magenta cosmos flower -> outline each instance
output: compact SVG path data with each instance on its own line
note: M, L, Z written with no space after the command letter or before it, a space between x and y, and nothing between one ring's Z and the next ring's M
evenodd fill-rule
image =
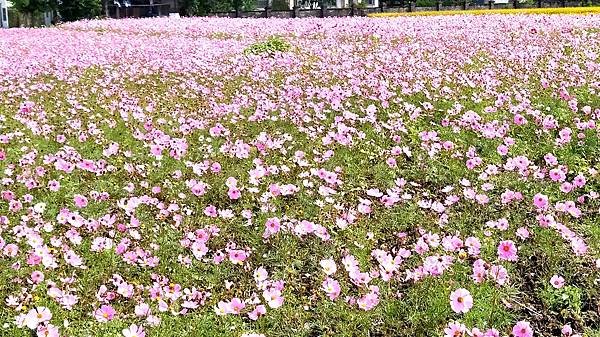
M549 202L548 201L548 197L540 193L539 193L535 195L533 199L534 206L541 210L546 210L548 207Z
M77 193L74 197L74 202L77 208L83 208L87 206L88 202L87 198L85 196L78 194Z
M516 261L518 257L517 254L517 248L512 240L505 240L505 241L501 241L498 247L498 257L503 260L512 261Z
M524 321L520 321L513 327L512 332L515 337L532 337L533 335L533 330L528 322Z

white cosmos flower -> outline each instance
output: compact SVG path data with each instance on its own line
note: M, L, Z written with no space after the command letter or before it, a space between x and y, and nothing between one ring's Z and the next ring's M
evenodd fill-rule
M46 204L42 202L35 204L33 208L34 212L35 212L39 214L45 213L44 212L46 208Z
M28 328L32 329L36 329L39 324L49 321L52 317L52 314L48 308L44 307L38 307L30 310L27 314L24 319L24 323Z

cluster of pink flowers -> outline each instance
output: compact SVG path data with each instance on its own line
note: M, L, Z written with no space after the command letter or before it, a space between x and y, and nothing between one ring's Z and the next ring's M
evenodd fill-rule
M504 336L499 331L493 328L486 330L485 332L480 329L476 327L471 329L467 328L464 324L457 322L452 322L444 329L445 337L460 337L464 336L483 337L497 337ZM514 326L511 331L513 337L533 337L534 333L529 323L525 321L518 321Z

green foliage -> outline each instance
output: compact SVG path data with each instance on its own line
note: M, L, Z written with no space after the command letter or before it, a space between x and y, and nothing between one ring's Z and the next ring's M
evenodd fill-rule
M180 0L180 14L188 16L197 16L206 15L210 10L210 6L206 0Z
M437 2L436 0L417 0L415 3L416 7L435 7Z
M582 305L582 290L575 286L564 286L563 288L557 289L548 286L546 290L542 293L541 297L545 303L551 310L559 312L564 316L568 316L572 313L579 315Z
M31 15L42 13L53 8L53 0L12 0L11 2L14 8L20 12L24 14Z
M289 6L289 2L285 0L273 0L272 5L272 10L282 10L280 11L290 10Z
M102 6L101 0L60 0L58 4L58 10L63 21L73 21L83 19L88 19L96 17L101 14Z
M271 36L264 41L255 43L246 48L244 51L245 54L255 54L253 55L265 54L272 55L278 52L284 52L289 51L291 47L289 43L282 38L278 36Z
M216 12L228 12L233 11L237 8L243 11L250 11L255 9L256 7L255 1L251 0L181 0L180 5L180 10L181 14L189 16L201 16Z

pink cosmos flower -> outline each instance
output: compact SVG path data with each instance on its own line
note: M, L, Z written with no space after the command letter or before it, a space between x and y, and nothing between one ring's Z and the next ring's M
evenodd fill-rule
M549 176L552 181L557 182L562 182L564 181L566 177L565 173L561 170L557 168L549 171Z
M112 306L108 305L102 305L101 307L94 312L94 316L97 321L102 323L110 321L114 318L116 312Z
M197 182L191 186L191 192L196 196L201 196L207 193L207 191L208 185L205 184L201 182ZM160 191L160 187L157 192L158 194Z
M551 285L555 288L558 289L562 288L564 286L565 282L564 278L560 276L556 275L554 275L550 280Z
M500 337L500 332L494 328L490 328L492 329L489 329L485 332L484 337Z
M503 266L499 265L493 265L490 269L488 273L489 276L499 285L503 285L507 283L509 279L507 271Z
M60 183L58 181L54 180L50 180L47 185L49 190L53 192L57 192L60 188Z
M513 122L517 125L523 125L527 123L527 121L524 116L523 116L519 114L515 114L513 120Z
M231 189L231 188L235 188L237 186L237 182L238 182L236 178L232 177L228 177L226 180L225 185Z
M236 314L236 315L241 313L241 311L245 308L245 304L243 301L238 298L232 298L232 299L229 303L229 311L228 313Z
M256 321L259 317L264 315L265 313L266 315L266 307L263 305L258 305L252 312L248 313L248 317L252 320Z
M253 274L254 278L254 280L258 283L265 281L268 277L268 272L262 267L260 267L256 269Z
M580 174L574 178L573 181L573 186L579 188L583 187L586 183L586 179L584 175Z
M467 313L473 306L473 299L469 291L463 288L459 288L450 294L450 302L452 310L457 313Z
M136 324L132 324L129 328L123 330L122 332L124 337L145 337L145 332L142 326L137 326Z
M534 196L533 201L534 205L540 210L545 210L547 209L549 204L548 199L548 197L540 193L539 193Z
M247 254L245 251L241 250L230 250L229 253L229 260L234 264L243 264L243 263L247 258Z
M497 250L498 254L498 257L503 260L510 261L517 261L518 258L517 253L517 248L512 240L505 240L505 241L501 241L499 245Z
M144 303L139 303L141 304L136 305L134 309L136 316L140 317L144 317L150 315L150 308L148 304Z
M235 188L230 188L228 191L228 195L231 200L236 200L240 198L241 197L241 193L239 189L234 187Z
M527 228L525 227L521 227L517 229L516 234L520 239L525 240L528 238L529 238L530 234Z
M456 322L452 322L448 324L448 325L444 330L444 337L460 337L464 336L466 332L466 328L463 324Z
M275 288L270 288L272 289L268 289L263 292L263 296L267 302L270 307L275 309L281 307L283 304L284 299L282 295L280 290Z
M212 173L219 173L221 171L221 167L220 163L216 162L214 162L213 164L212 162L211 169L210 167Z
M87 198L85 196L78 194L77 193L74 197L74 202L76 207L81 208L83 208L87 206L88 202Z
M357 300L358 307L363 310L368 311L374 308L379 302L379 298L377 293L373 292L372 292L365 295Z
M216 218L218 215L216 207L212 205L210 205L206 207L204 211L204 214L210 217Z
M45 325L38 325L36 332L37 336L38 337L60 337L59 328L51 324L47 324Z
M272 235L277 234L280 230L280 222L278 218L268 218L265 224L265 230L263 234L263 238L267 239L268 238Z
M544 159L548 166L555 166L558 164L558 160L553 154L549 153L544 156Z
M44 281L44 274L40 271L35 271L33 272L32 272L31 276L30 276L33 283L38 284Z
M515 337L532 337L533 335L533 330L528 322L524 321L520 321L513 327L512 332Z
M565 324L561 330L561 334L566 337L572 336L573 332L573 330L569 324Z
M475 283L482 283L484 280L487 274L487 272L484 261L480 259L477 259L473 264L473 272L472 277Z
M10 244L6 244L8 245L4 246L3 252L5 256L11 257L15 257L18 253L19 250L17 245L12 243Z
M323 280L322 289L327 293L328 297L332 300L335 300L340 294L341 289L338 281L328 277L324 282Z
M506 145L502 144L497 147L497 153L502 156L504 156L508 153L509 149Z
M567 182L563 182L560 186L559 188L561 192L566 193L568 193L572 191L573 189L573 185L571 183Z
M470 330L472 331L467 331L467 334L472 337L484 337L484 334L479 328L475 327Z
M220 316L226 315L226 314L230 313L230 304L227 302L223 301L219 301L217 305L214 308L215 313Z

